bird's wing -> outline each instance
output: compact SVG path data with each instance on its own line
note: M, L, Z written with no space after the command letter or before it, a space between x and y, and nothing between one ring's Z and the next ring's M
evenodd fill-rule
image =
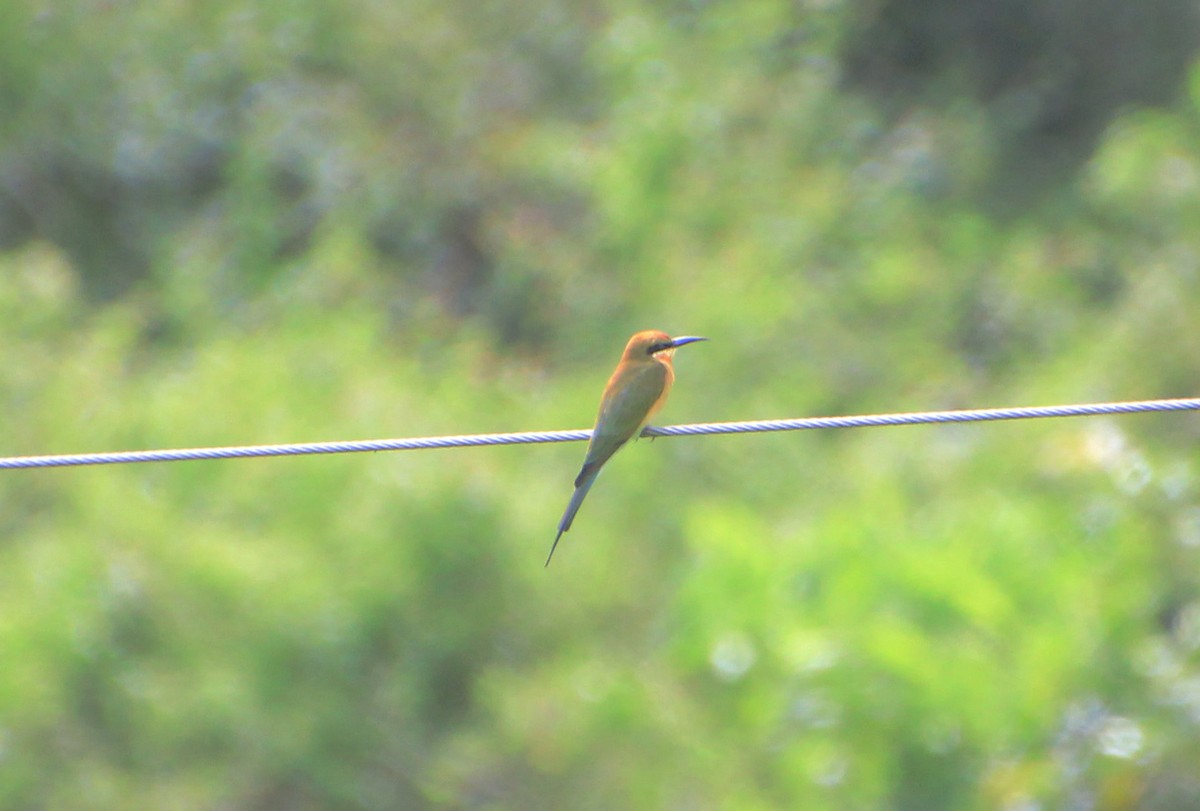
M560 521L558 532L546 562L547 566L561 537L570 527L582 503L605 462L632 437L639 431L662 396L668 383L668 370L660 363L646 363L619 369L610 380L601 403L596 424L584 464L575 481L575 490Z
M659 363L645 363L622 370L620 379L609 385L609 392L601 402L597 423L597 432L606 437L619 438L622 443L632 437L645 423L652 409L662 395L666 384L667 368Z
M611 383L601 403L593 436L577 484L593 469L598 469L605 462L643 427L652 409L661 396L666 380L666 369L659 363L650 363L622 370L621 377Z

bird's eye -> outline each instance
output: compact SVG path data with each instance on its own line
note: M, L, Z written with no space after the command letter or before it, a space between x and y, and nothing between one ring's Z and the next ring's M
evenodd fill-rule
M653 355L666 349L670 348L671 344L668 342L662 342L656 343L650 345L647 351L648 355Z

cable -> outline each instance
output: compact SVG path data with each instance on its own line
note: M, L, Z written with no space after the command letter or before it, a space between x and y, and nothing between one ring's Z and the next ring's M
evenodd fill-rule
M591 430L557 431L461 435L415 438L266 445L33 456L0 457L0 469L18 469L110 464L340 453L579 441L590 439ZM1192 398L1051 406L898 413L889 414L693 424L645 428L643 436L658 437L923 424L952 423L1153 412L1200 410L1200 398Z

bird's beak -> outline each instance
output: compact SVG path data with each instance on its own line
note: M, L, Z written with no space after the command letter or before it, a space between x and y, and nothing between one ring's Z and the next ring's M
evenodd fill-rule
M684 345L696 342L709 340L706 337L684 336L672 339L671 345L674 349Z

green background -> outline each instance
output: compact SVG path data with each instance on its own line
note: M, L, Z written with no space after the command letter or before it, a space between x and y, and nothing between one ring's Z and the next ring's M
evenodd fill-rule
M585 427L628 334L647 327L712 338L677 355L678 383L662 424L1197 395L1200 287L1200 23L1186 0L826 0L490 2L486 0L4 1L0 11L0 451L16 455ZM638 443L613 460L548 569L541 567L584 450L578 444L18 471L0 473L0 807L7 809L912 809L1188 811L1200 807L1200 417L1170 415L674 439Z

